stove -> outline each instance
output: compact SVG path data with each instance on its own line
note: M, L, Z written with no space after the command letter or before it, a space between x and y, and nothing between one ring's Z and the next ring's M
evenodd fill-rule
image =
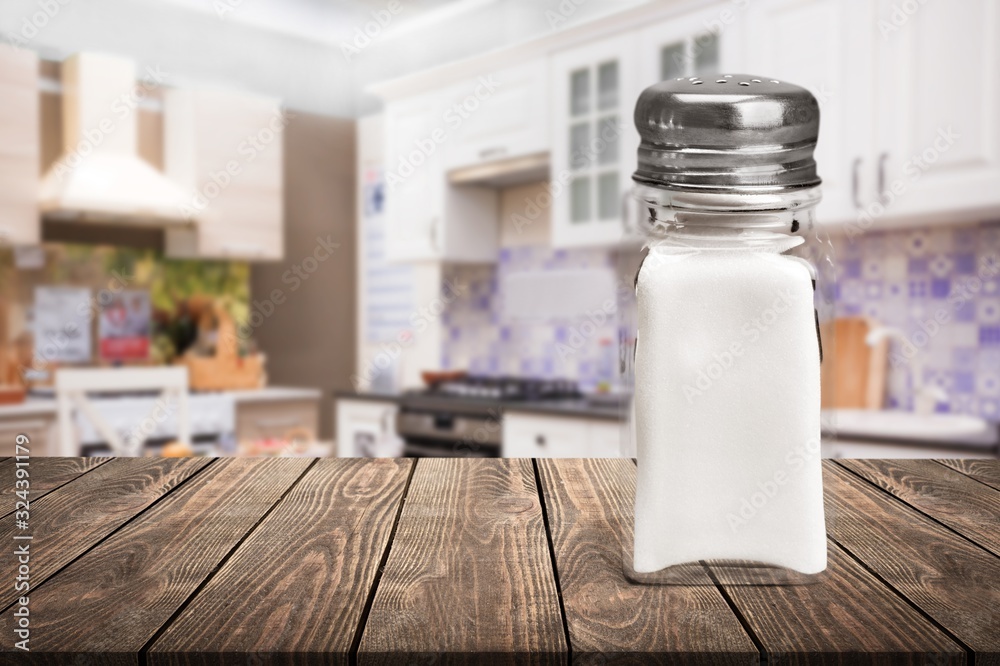
M560 379L531 379L508 377L467 376L461 379L439 382L424 390L408 392L402 397L396 423L397 431L404 441L404 455L411 457L499 457L501 448L501 415L506 403L552 401L582 398L577 382Z

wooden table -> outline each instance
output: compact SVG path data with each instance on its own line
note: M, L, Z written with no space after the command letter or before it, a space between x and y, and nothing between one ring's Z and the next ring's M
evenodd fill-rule
M0 663L264 664L285 663L587 662L818 663L1000 663L1000 464L996 461L825 461L830 567L822 583L792 587L630 585L621 573L622 525L629 513L636 469L630 460L428 459L421 460L295 459L34 459L30 460L31 500L29 530L18 530L14 514L14 460L0 461L4 580L0 588ZM13 586L15 535L30 534L30 654L12 650L19 605Z

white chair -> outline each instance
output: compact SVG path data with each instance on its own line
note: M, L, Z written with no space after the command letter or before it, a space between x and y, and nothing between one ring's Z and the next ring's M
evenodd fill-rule
M188 370L183 367L144 367L140 368L66 369L57 370L55 380L60 456L80 456L74 424L74 408L84 415L117 456L140 456L144 438L141 432L130 433L125 437L109 425L87 397L88 392L112 392L116 393L159 390L160 396L147 418L164 418L156 413L164 411L161 401L176 399L177 440L190 446L190 428L188 394Z

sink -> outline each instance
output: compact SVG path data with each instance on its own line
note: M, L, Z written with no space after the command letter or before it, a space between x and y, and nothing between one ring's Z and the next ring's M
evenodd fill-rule
M985 445L995 445L998 437L997 426L975 416L951 414L919 414L911 412L892 410L871 410L839 409L835 410L824 410L823 421L830 424L831 429L839 437L871 438L904 441L959 443Z

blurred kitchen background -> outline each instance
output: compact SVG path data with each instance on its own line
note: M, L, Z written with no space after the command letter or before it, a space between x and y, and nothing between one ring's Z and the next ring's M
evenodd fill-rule
M837 341L824 366L825 455L849 457L996 457L1000 411L1000 5L990 0L218 0L6 0L0 8L0 404L1 455L10 455L17 433L28 434L34 455L618 456L629 395L618 379L619 338L628 334L639 246L623 239L623 200L635 162L634 102L642 88L667 78L747 73L804 84L819 99L822 115L818 155L825 196L818 215L837 255L834 318L823 329Z

